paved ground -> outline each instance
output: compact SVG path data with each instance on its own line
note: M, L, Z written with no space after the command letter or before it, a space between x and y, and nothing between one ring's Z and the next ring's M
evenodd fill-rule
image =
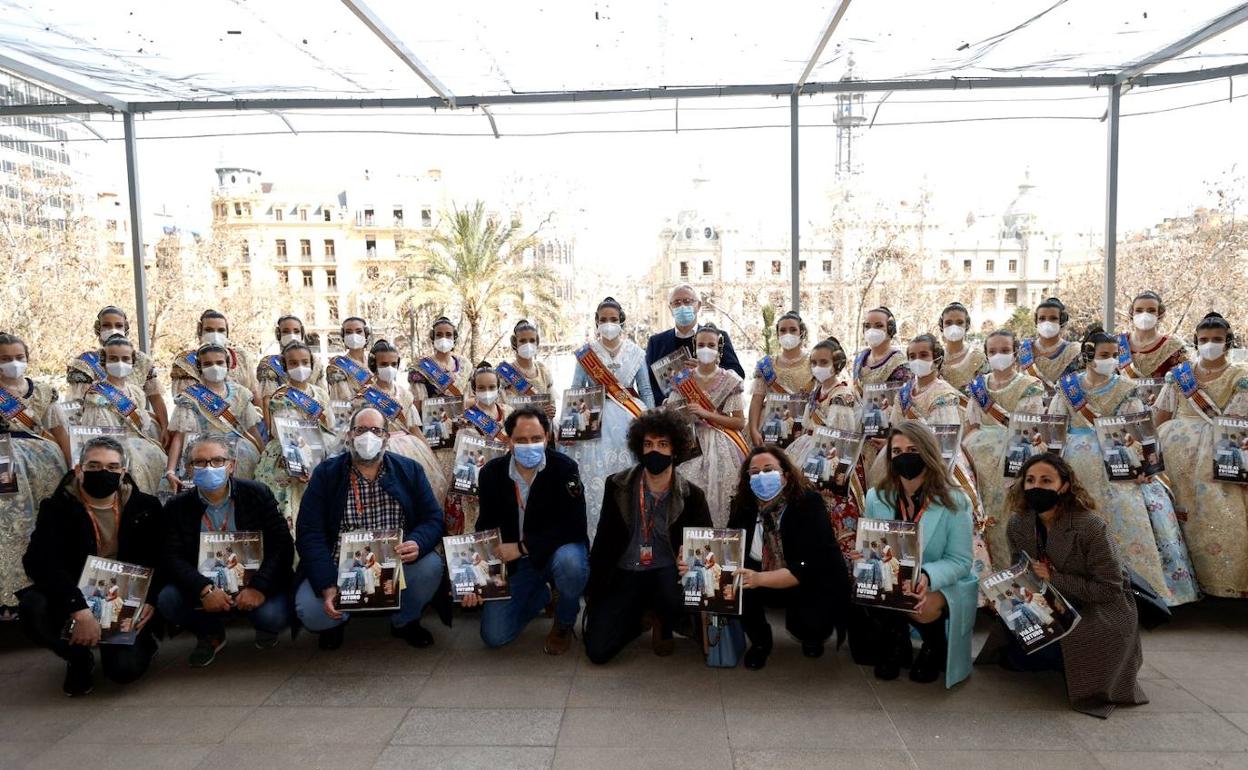
M517 644L498 652L481 649L475 617L461 620L453 631L437 627L435 648L417 652L390 638L379 621L353 622L346 648L322 654L308 635L263 654L250 646L250 632L239 627L217 662L208 670L189 670L184 661L192 642L184 636L163 646L154 672L125 690L103 683L90 697L70 701L59 692L64 667L49 654L26 647L7 624L0 631L0 696L9 700L0 717L0 767L165 769L238 767L289 768L592 768L681 766L759 768L785 767L926 768L1248 768L1248 602L1210 601L1181 611L1176 623L1145 636L1144 686L1153 702L1102 721L1068 711L1059 677L980 669L955 692L902 680L883 684L850 662L847 651L815 661L804 659L793 642L783 641L764 672L708 670L687 641L673 658L658 659L640 642L608 667L593 667L578 650L558 659L540 653L546 621L537 622Z

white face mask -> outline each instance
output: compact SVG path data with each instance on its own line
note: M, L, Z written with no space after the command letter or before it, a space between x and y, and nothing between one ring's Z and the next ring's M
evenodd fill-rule
M353 444L355 451L359 458L365 461L370 461L374 459L381 453L385 441L371 432L354 437Z
M476 397L477 401L486 406L492 406L497 400L500 392L496 389L477 391Z
M876 328L872 328L864 331L864 337L868 346L873 348L884 342L887 338L887 334L885 330Z
M533 343L522 343L517 348L517 353L519 357L528 360L532 360L537 351L537 345Z
M1058 335L1061 327L1058 323L1050 321L1037 323L1037 332L1039 336L1045 339L1052 339Z
M1092 363L1093 369L1098 373L1104 376L1112 375L1117 370L1118 362L1117 358L1108 358L1104 359L1095 359Z
M1198 351L1201 358L1207 361L1212 361L1216 360L1222 356L1225 350L1225 344L1220 342L1206 342L1198 346Z
M1155 314L1144 312L1134 314L1133 321L1136 328L1142 330L1152 330L1156 325L1159 317Z
M310 379L312 371L311 367L307 366L299 366L288 369L288 373L291 380L298 383L302 383L307 381Z
M105 365L107 371L112 377L123 378L128 377L132 372L134 368L133 364L126 362L112 362Z
M348 349L353 350L363 349L367 341L365 334L351 333L344 335L344 343Z
M212 383L218 383L223 381L227 378L228 368L224 365L213 365L211 366L206 366L202 368L202 374L205 380Z
M292 342L302 340L302 334L298 333L282 333L280 339L281 346L284 346Z
M824 383L832 376L832 368L825 366L812 366L811 369L812 375L817 382Z
M930 375L934 369L934 362L929 360L921 359L913 359L908 361L908 367L914 375L921 378Z
M0 374L10 379L16 379L23 376L28 366L27 361L17 360L0 363Z
M102 327L99 333L99 339L101 343L105 343L109 339L115 336L124 336L125 332L125 327Z
M614 340L620 335L622 328L619 323L600 323L598 326L598 333L603 339L610 340Z
M956 342L963 340L965 336L965 328L960 325L946 325L942 332L943 336L947 341Z
M697 360L703 364L710 364L718 361L719 355L716 348L711 348L703 347L697 349L696 354Z
M394 366L378 366L377 371L377 376L380 381L387 383L392 383L396 381L398 376L398 368Z
M1010 368L1014 361L1014 355L1011 353L998 353L988 357L989 366L995 371L1004 371Z
M226 346L228 339L228 335L224 332L213 331L211 332L204 332L201 336L201 343L205 345L213 345Z
M791 350L800 346L801 342L800 336L795 334L783 334L779 336L779 345L785 350Z
M454 342L453 338L445 337L441 337L434 340L434 348L441 353L449 353L454 347Z

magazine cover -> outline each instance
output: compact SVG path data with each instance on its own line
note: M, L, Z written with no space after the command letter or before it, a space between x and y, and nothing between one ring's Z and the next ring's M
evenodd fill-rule
M1214 441L1213 478L1217 481L1248 484L1248 419L1219 416L1214 419Z
M559 437L560 442L585 441L599 438L601 434L601 422L605 391L602 386L594 386L586 388L564 390L561 410L559 417Z
M865 438L883 438L887 435L890 424L889 412L905 382L886 382L877 384L868 384L863 386L863 401L861 409L861 426Z
M118 426L91 426L71 425L66 428L70 443L70 454L76 464L80 459L82 446L93 438L100 436L109 436L124 444L126 429Z
M505 563L494 554L501 543L500 529L495 528L484 531L444 537L443 543L448 572L453 589L454 601L459 602L468 594L475 594L486 601L505 599L510 596Z
M683 347L678 347L677 350L651 364L651 369L664 396L670 395L672 388L671 379L677 373L692 365L693 359L689 351Z
M437 396L428 398L421 404L421 417L424 436L431 449L435 450L453 447L464 409L462 398Z
M15 461L12 450L11 438L8 432L2 432L0 436L0 495L12 495L18 492Z
M319 424L311 420L277 416L273 418L288 476L294 479L309 479L312 471L327 455Z
M1137 378L1133 380L1136 387L1136 394L1143 402L1145 406L1151 408L1154 404L1157 397L1165 384L1164 378Z
M338 593L334 606L341 611L395 610L399 608L401 591L405 584L400 559L394 551L403 538L400 530L355 530L342 533L340 537L338 561Z
M100 644L133 644L137 636L137 630L133 627L145 602L152 574L152 569L96 556L88 556L78 583L78 587L101 628Z
M478 496L478 479L481 468L492 459L505 455L508 450L507 444L485 438L471 430L458 433L455 444L455 455L453 469L453 488L455 492L473 496Z
M1164 470L1164 462L1150 410L1126 415L1096 418L1095 427L1108 479L1112 481L1129 480L1156 475Z
M334 433L340 436L344 436L349 426L353 409L351 401L340 401L336 400L330 402L333 429Z
M1059 640L1073 630L1080 620L1079 614L1053 587L1037 577L1032 567L1032 560L1024 553L1019 562L1007 569L986 575L981 580L981 591L1026 652L1031 653Z
M803 475L820 491L830 490L838 494L848 494L848 485L861 452L865 440L862 433L843 430L822 426L815 429L813 436L813 445L803 464Z
M683 532L683 559L689 570L682 578L685 608L726 615L740 615L742 611L742 595L740 570L744 563L745 531L740 529L707 529L686 527Z
M854 601L861 604L913 612L918 599L909 593L920 570L919 523L915 522L863 518L858 521L855 547L862 557L853 563Z
M63 425L67 428L80 424L81 416L84 402L80 399L60 399L54 403L54 407L59 410Z
M761 419L761 431L764 443L773 444L785 449L803 433L803 420L808 397L806 393L786 394L767 392Z
M1006 478L1015 478L1024 463L1034 454L1049 453L1060 455L1064 447L1069 416L1063 415L1016 413L1011 414L1008 428L1009 434L1005 446L1005 455L1003 463L1003 473Z
M197 566L201 575L210 579L215 587L224 591L233 597L249 584L252 576L259 570L263 556L263 534L258 531L235 531L231 532L201 532Z
M538 394L520 395L508 390L506 402L514 409L527 406L544 412L547 406L553 402L550 394Z
M958 453L962 436L962 426L958 424L932 424L930 426L940 446L942 457L945 461L948 469L952 470Z

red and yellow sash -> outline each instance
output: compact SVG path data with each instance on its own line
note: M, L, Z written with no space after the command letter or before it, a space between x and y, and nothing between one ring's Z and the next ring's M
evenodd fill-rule
M678 372L672 379L672 385L675 390L679 391L686 402L693 404L709 412L720 413L693 376L693 371L688 369ZM708 425L729 438L741 454L742 460L749 452L749 446L740 432L734 429L730 429L708 421Z
M604 389L605 393L635 418L640 416L645 409L644 405L630 392L621 386L616 378L595 353L590 345L586 344L574 354L588 376Z

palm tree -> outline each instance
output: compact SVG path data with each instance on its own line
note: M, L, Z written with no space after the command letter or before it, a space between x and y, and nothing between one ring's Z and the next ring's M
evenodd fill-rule
M467 326L467 353L471 362L476 363L484 329L492 332L506 313L521 312L540 324L557 317L554 278L539 265L525 265L523 256L526 249L534 248L538 241L535 233L522 234L520 220L514 219L505 225L486 213L484 202L477 200L470 207L444 212L438 230L411 252L409 302L414 305L433 303L446 307L458 307L461 323Z

